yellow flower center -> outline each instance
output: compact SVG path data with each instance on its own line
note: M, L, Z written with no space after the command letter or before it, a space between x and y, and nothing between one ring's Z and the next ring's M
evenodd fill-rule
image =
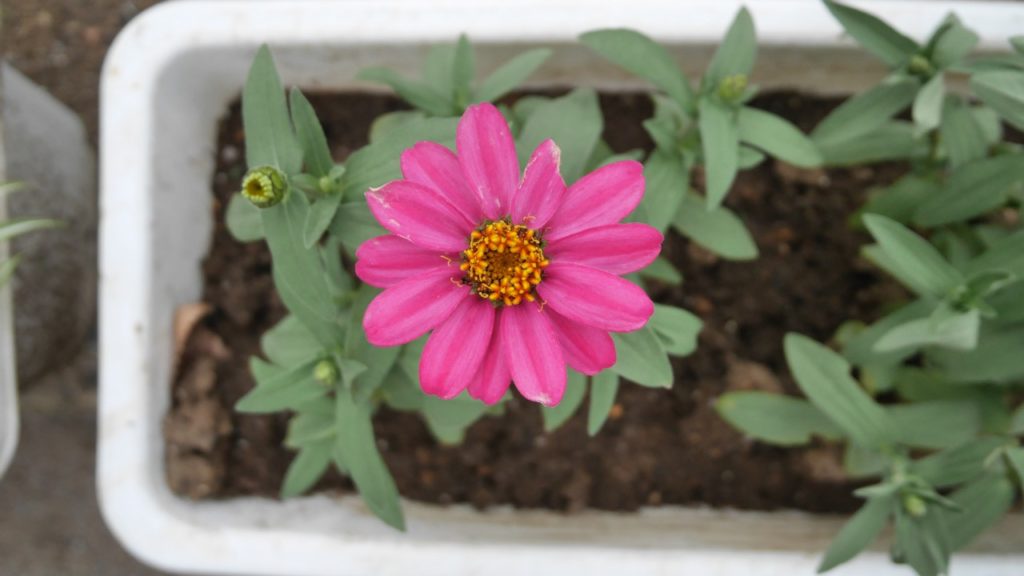
M524 300L531 302L535 300L535 287L543 280L542 270L551 263L544 255L542 241L537 232L522 225L514 225L506 219L486 223L471 233L469 248L462 253L462 263L460 267L465 273L464 283L470 285L475 294L496 304L510 306L519 304Z

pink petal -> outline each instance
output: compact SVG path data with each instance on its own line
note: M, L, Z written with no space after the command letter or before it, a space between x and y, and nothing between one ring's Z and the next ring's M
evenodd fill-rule
M496 326L493 330L487 351L477 373L468 385L468 391L471 396L489 405L495 404L503 398L511 382L511 375L501 345L500 329ZM496 323L500 325L501 311L496 311Z
M558 336L566 362L574 369L584 374L593 375L615 364L616 360L616 352L613 340L608 332L572 321L559 314L549 307L544 311L550 320Z
M561 149L550 139L541 143L535 150L526 167L522 181L512 201L512 222L525 224L534 229L541 229L551 218L561 203L566 190L565 184L559 172Z
M401 168L405 179L425 186L438 192L466 217L471 222L480 222L483 218L483 212L479 200L469 187L462 172L462 168L455 154L445 146L430 141L423 141L404 151L401 157Z
M432 332L424 348L419 367L420 385L424 392L446 399L454 398L471 383L488 351L494 322L495 310L492 304L478 297L472 296L463 300L440 326Z
M422 185L404 180L396 180L376 189L372 189L366 193L370 210L384 228L422 248L448 252L460 252L468 246L468 237L474 225L437 192Z
M471 190L478 197L485 215L491 219L501 218L508 213L519 178L519 167L514 143L509 127L498 109L487 102L468 107L459 123L457 131L457 150L462 169Z
M468 288L453 281L453 274L445 268L407 279L386 289L371 302L364 315L363 324L368 341L375 346L392 346L410 342L440 324L462 300L470 296Z
M653 313L653 304L644 290L624 279L610 273L573 263L553 262L545 271L545 277L537 287L537 292L548 306L569 319L595 328L617 332L627 332L637 330L644 326Z
M404 280L436 269L449 268L453 275L459 275L458 256L454 254L445 255L433 250L427 250L416 246L406 240L393 235L386 235L367 240L357 249L355 271L360 280L375 287L387 288Z
M499 326L501 333L501 346L505 354L515 386L526 399L550 406L557 405L563 396L567 378L566 367L558 340L550 321L537 305L526 303L522 305L504 307L501 312Z
M648 225L640 223L609 224L591 228L551 242L545 250L546 255L554 261L580 264L615 274L625 274L644 268L656 258L661 250L663 238L658 230Z
M567 189L563 203L548 224L550 231L545 238L550 241L593 227L616 223L633 211L642 199L644 188L643 165L632 160L616 162L602 167L586 175Z

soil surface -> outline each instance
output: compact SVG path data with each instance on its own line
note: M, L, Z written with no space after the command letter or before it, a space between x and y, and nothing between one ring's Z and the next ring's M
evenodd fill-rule
M856 507L834 446L784 450L748 440L717 416L712 402L725 391L745 389L796 392L782 356L782 335L793 330L826 341L844 320L876 318L885 304L901 297L901 292L857 256L868 237L847 225L871 185L888 183L902 172L901 166L885 165L844 170L801 170L772 160L740 175L726 203L742 216L755 237L762 256L753 263L726 262L673 233L668 234L664 252L686 277L682 287L655 289L654 299L688 308L705 320L698 350L690 357L673 360L677 382L670 392L624 384L608 423L594 439L586 435L585 408L555 433L544 432L538 407L519 398L509 401L504 415L485 418L471 427L462 446L439 446L418 416L382 409L374 419L380 447L404 497L435 503L467 502L479 507L506 504L526 508L632 510L645 505L698 503L751 509L798 508L813 511L848 511ZM238 107L234 106L221 125L213 208L218 222L205 266L204 300L209 312L190 333L174 387L174 407L165 422L168 478L173 491L194 498L221 498L245 494L276 495L292 454L281 446L288 417L238 415L230 407L254 385L246 367L249 356L258 353L259 336L285 313L271 286L269 254L262 243L244 245L234 241L222 224L224 208L242 176L244 147ZM338 160L364 144L373 117L403 105L389 96L322 95L312 99ZM607 124L605 137L616 152L652 144L639 126L651 113L649 99L641 94L602 95ZM787 116L807 131L837 103L781 92L756 99L755 105ZM321 489L350 489L345 479L331 473L320 484Z

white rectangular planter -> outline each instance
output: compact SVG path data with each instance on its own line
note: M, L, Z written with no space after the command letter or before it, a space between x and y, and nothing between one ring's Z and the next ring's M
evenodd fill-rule
M256 47L269 42L286 82L313 89L367 90L351 78L364 66L385 65L415 74L428 46L467 32L477 45L479 68L488 71L510 55L533 45L555 46L558 52L533 80L535 85L588 85L609 89L643 86L574 42L580 32L604 26L636 27L669 44L694 78L702 67L740 4L724 0L635 0L613 3L577 0L511 0L491 5L472 0L400 1L215 1L166 3L140 16L119 36L103 71L102 96L99 497L107 522L124 545L140 559L168 570L242 574L447 575L598 574L809 575L843 519L792 512L760 513L666 507L629 514L592 512L570 515L502 509L481 513L464 506L438 507L407 502L408 533L391 531L366 511L357 498L310 497L283 502L252 498L194 504L171 495L163 477L161 422L170 400L172 314L177 306L200 298L200 263L208 247L211 227L210 198L217 120L239 92ZM835 94L861 89L880 77L882 70L848 41L820 3L800 0L747 1L757 25L761 52L754 80L764 88L784 87ZM864 5L920 40L952 9L981 35L983 50L1006 50L1005 38L1024 29L1024 5L1008 3L874 1ZM1018 576L1024 571L1024 519L1015 514L954 560L955 575ZM861 557L835 574L909 574L878 551Z
M0 482L12 459L18 442L19 428L18 395L14 341L13 303L11 286L9 282L6 286L0 286ZM0 137L0 182L4 181L5 176L3 167L3 139ZM6 219L6 201L0 196L0 223ZM9 251L6 244L0 242L0 263L6 259Z

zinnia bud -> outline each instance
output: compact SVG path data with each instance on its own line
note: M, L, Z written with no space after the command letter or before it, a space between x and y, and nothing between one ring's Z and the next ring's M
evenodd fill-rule
M273 206L281 202L284 198L286 191L286 185L285 178L282 172L273 166L263 166L252 169L244 176L241 194L259 208L265 208Z

